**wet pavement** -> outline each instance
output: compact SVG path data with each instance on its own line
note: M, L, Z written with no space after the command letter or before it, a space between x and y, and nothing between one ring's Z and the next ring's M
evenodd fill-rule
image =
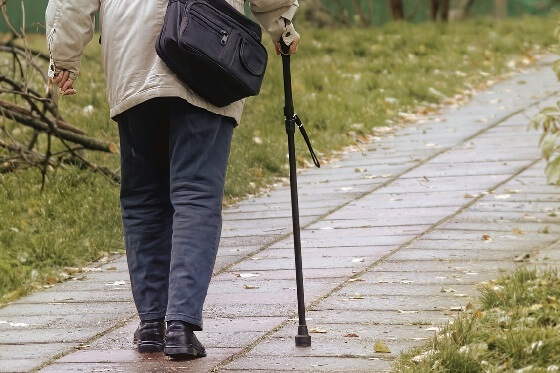
M513 259L529 253L530 265L557 266L560 261L560 195L558 187L545 184L544 164L537 146L539 133L527 130L529 117L545 104L557 102L560 88L549 66L552 58L545 58L540 64L475 96L468 104L422 118L419 122L382 134L360 150L346 153L341 160L318 169L304 170L299 177L303 256L308 324L313 336L311 348L295 348L294 339L297 330L289 187L280 185L264 196L251 198L225 210L223 235L214 276L205 307L205 330L197 334L209 353L207 358L189 362L173 362L159 354L140 355L133 350L132 335L138 323L133 306L125 257L115 257L76 278L31 295L0 309L0 372L204 372L208 371L241 372L304 371L315 372L376 372L388 370L399 352L426 342L433 335L435 327L451 319L476 296L476 284L524 264ZM391 353L375 353L373 346L378 340L386 343ZM442 288L453 288L456 292L441 292Z

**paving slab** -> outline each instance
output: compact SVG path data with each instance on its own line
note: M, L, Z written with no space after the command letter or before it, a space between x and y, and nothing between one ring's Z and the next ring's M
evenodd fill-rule
M423 286L436 285L440 287L455 287L455 285L466 284L474 287L482 281L486 281L495 278L495 274L492 272L480 273L476 276L472 275L467 275L462 271L458 271L454 273L424 272L381 272L376 269L363 274L356 278L366 281L373 289L378 284L397 284L405 282L410 283L411 280L413 284L422 284Z
M0 368L0 372L13 373L28 372L41 365L44 359L40 358L32 359L6 358L1 360Z
M364 297L387 296L430 296L438 293L442 296L446 296L458 298L462 298L466 295L476 295L478 291L476 287L471 283L466 283L455 280L456 281L441 282L437 284L431 284L418 280L417 276L413 276L414 279L405 279L391 283L387 282L379 282L375 283L358 281L346 285L339 293L342 297L351 298L357 294L363 295Z
M55 363L42 370L44 372L58 373L71 372L165 372L204 372L210 370L216 363L229 356L235 353L239 349L216 348L208 349L209 357L192 361L172 361L160 354L140 354L133 350L83 350L62 358Z
M369 359L380 358L389 359L397 357L401 351L405 351L417 345L419 341L428 341L428 338L434 334L433 332L427 332L423 333L419 331L414 339L394 339L388 334L383 334L380 330L376 338L367 339L363 338L344 338L344 334L330 335L335 332L328 329L318 329L322 331L326 330L328 333L312 333L317 342L309 348L299 348L294 346L294 340L292 336L288 337L273 337L265 343L259 344L251 353L252 356L262 356L263 359L267 360L273 357L304 357L312 358L325 357L360 357ZM391 351L390 353L376 353L373 348L375 341L384 341ZM320 326L328 328L328 326Z
M263 370L268 372L285 371L316 372L384 372L389 370L392 363L392 359L386 358L378 358L332 357L319 356L315 357L292 357L288 358L285 356L264 357L257 355L249 355L244 359L235 361L224 368L226 372L232 371L249 372L253 370Z
M504 270L515 269L518 265L512 261L510 262L499 260L492 261L488 260L434 260L393 260L390 258L375 267L376 270L381 271L408 272L424 272L447 273L471 273L476 276L479 272L491 272L495 273Z
M439 310L426 310L422 312L415 310L408 312L398 312L398 310L369 310L366 312L356 312L352 310L342 309L330 309L324 310L316 309L312 309L306 314L309 324L317 322L332 324L340 324L379 325L403 326L408 325L415 327L422 326L428 326L441 325L450 320L449 315Z

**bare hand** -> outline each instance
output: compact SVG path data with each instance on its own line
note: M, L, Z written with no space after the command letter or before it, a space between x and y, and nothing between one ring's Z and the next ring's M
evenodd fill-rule
M300 41L300 36L298 35L292 42L290 45L289 52L285 54L288 55L292 55L296 53L298 49L298 45ZM281 46L280 41L275 41L277 42L274 42L277 55L284 54L281 50Z
M69 72L65 70L63 70L54 77L54 78L50 81L59 87L61 94L66 95L74 95L78 92L73 88L73 84L74 80L69 78Z

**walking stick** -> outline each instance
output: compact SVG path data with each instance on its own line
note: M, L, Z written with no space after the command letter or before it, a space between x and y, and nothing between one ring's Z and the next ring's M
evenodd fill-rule
M294 138L295 130L295 126L297 125L310 151L313 160L316 166L320 167L319 162L311 146L309 139L301 121L294 111L294 107L292 94L291 75L290 56L286 54L289 52L289 47L281 40L283 72L285 103L284 111L286 132L288 136L289 164L293 229L295 260L297 291L298 314L299 320L298 333L295 338L295 345L299 347L307 347L311 346L311 337L308 332L305 314L304 287L303 278L299 214L299 208L297 184L297 173Z

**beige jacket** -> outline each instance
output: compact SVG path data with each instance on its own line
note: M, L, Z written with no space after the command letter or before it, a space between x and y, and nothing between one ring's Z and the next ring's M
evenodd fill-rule
M155 97L180 97L194 105L222 115L232 117L239 123L243 107L243 99L222 108L216 107L195 94L174 75L157 55L155 51L155 43L162 27L168 0L49 0L46 15L47 40L51 57L48 76L53 77L62 70L69 70L71 79L77 79L80 68L80 60L85 47L93 37L94 29L94 14L99 11L100 15L102 50L102 62L106 77L111 118L136 105ZM291 21L298 8L298 0L249 0L251 11L273 40L279 40L284 35L295 35ZM240 11L243 11L245 0L225 0Z

